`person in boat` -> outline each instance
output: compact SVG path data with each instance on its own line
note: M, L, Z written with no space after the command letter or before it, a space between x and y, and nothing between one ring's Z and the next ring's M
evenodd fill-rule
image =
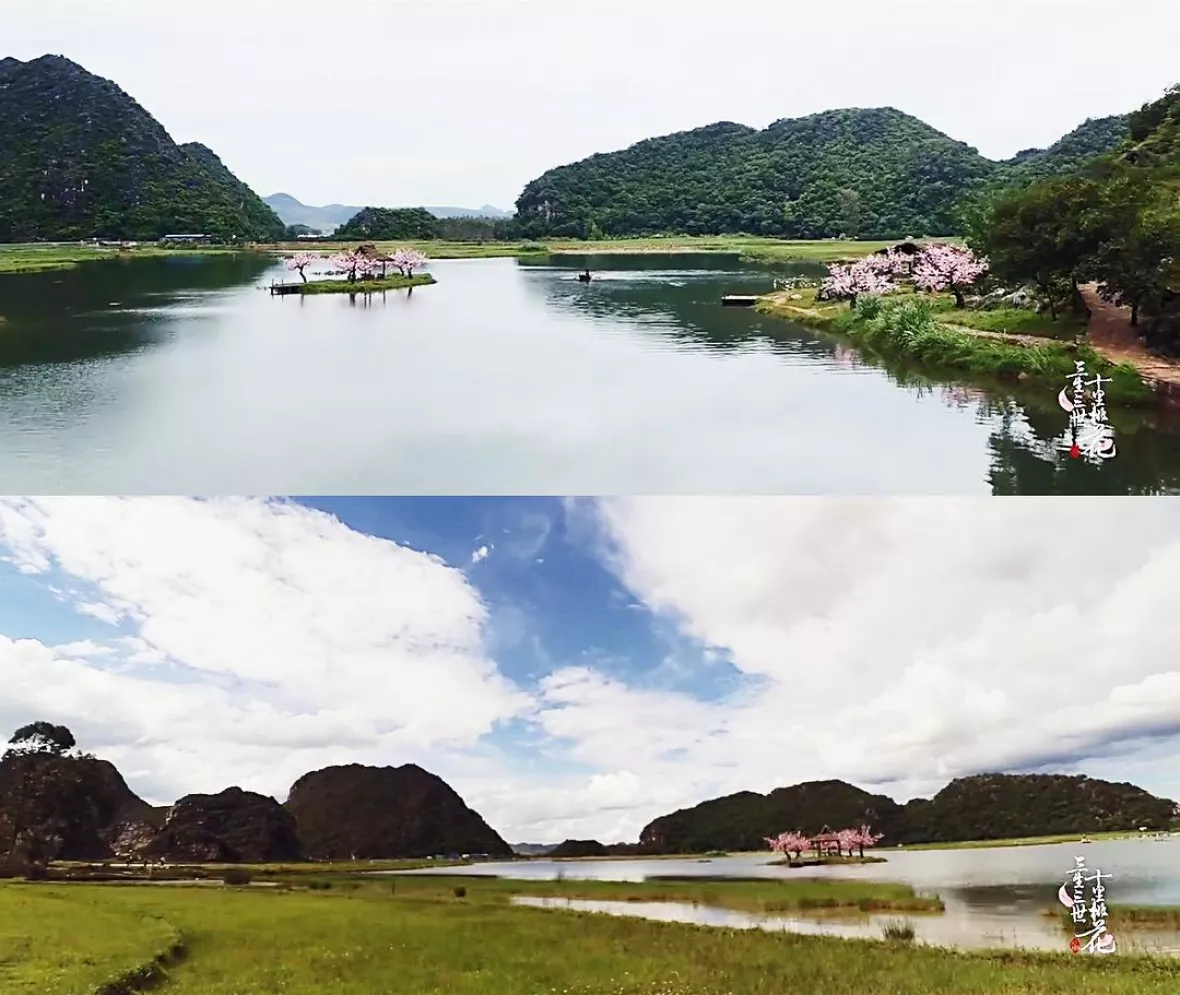
M588 283L592 281L592 274L588 268L584 273L580 274L578 278L580 282Z

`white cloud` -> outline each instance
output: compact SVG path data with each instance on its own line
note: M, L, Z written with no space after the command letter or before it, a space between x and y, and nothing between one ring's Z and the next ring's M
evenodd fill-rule
M492 549L487 545L482 545L473 552L471 561L473 564L477 564L487 559Z
M674 664L679 688L702 682L697 696L631 684L618 657L604 670L547 655L534 687L520 688L502 676L489 649L535 639L523 618L489 616L464 574L431 556L350 530L327 515L279 502L88 499L0 501L0 550L19 566L72 591L76 603L109 605L135 633L53 647L0 637L0 729L43 717L69 724L82 744L119 764L137 789L157 802L234 783L282 796L300 773L335 762L417 763L441 775L510 840L632 839L652 817L721 794L835 776L900 797L931 792L962 773L1036 766L1128 779L1160 794L1180 798L1180 776L1165 762L1180 730L1180 616L1170 604L1180 578L1180 501L685 499L652 498L569 505L565 536L602 542L601 553L638 605L704 646L699 665L679 646ZM508 719L525 720L509 740L489 740L488 732ZM721 697L713 680L733 664L738 690Z
M863 784L880 783L902 796L935 790L956 775L1023 766L1101 763L1117 744L1145 736L1180 735L1180 668L1171 649L1180 638L1180 617L1169 605L1180 576L1180 502L935 500L639 499L607 502L598 509L614 570L642 603L676 621L684 633L725 652L749 681L737 696L706 706L686 695L663 695L655 707L650 692L605 685L588 673L560 684L560 706L542 716L549 731L574 737L573 753L627 766L651 784L674 778L690 803L714 791L761 790L805 779L839 777ZM1180 782L1174 780L1156 788L1175 792Z
M90 731L85 741L155 771L150 788L164 797L222 786L227 776L282 797L295 777L316 765L365 757L371 761L400 763L406 751L469 745L529 705L529 698L501 675L482 647L487 610L461 573L436 558L349 529L325 514L285 503L241 500L71 498L3 501L0 541L23 568L43 572L54 566L101 591L103 601L135 622L139 635L119 643L125 664L155 664L154 669L96 669L76 653L50 651L38 643L0 643L0 681L7 689L0 716L9 722L44 713ZM90 602L77 608L96 615Z

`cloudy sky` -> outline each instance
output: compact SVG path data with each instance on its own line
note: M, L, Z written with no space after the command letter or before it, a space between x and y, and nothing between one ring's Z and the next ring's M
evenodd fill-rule
M838 5L762 0L592 0L353 0L343 9L310 0L211 0L185 5L149 0L0 0L1 54L27 59L48 53L65 55L126 88L181 141L201 140L262 195L285 191L310 204L419 204L511 207L527 181L554 166L651 137L727 119L762 128L774 120L846 106L897 106L997 159L1052 142L1088 117L1122 113L1160 95L1177 77L1174 49L1180 18L1170 0L846 0Z
M1180 798L1175 754L1180 727L1180 616L1173 603L1180 572L1180 501L649 499L617 501L354 499L304 501L66 498L0 501L0 728L42 718L71 726L83 747L115 762L136 791L156 804L236 784L282 798L300 773L334 763L420 764L442 775L510 841L632 840L652 817L722 794L835 776L900 799L931 793L955 776L994 770L1081 771Z

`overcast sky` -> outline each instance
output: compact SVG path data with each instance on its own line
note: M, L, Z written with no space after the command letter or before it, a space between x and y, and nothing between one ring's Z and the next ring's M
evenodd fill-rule
M310 204L512 206L526 183L551 167L660 135L727 119L762 128L774 120L840 107L893 105L996 158L1050 143L1088 118L1123 112L1156 97L1180 75L1175 56L1180 10L1173 0L849 0L836 4L750 0L353 0L343 7L309 0L203 0L195 5L135 0L0 0L1 52L23 59L59 53L124 86L181 141L202 141L262 196L283 190Z
M1180 616L1173 603L1180 576L1180 500L660 499L568 503L537 499L341 499L296 503L230 500L64 498L0 501L0 732L39 718L71 726L83 747L115 762L136 792L157 804L235 784L283 799L299 774L335 763L419 764L443 776L509 841L630 840L654 817L714 796L835 776L900 799L931 794L954 777L985 771L1083 772L1180 799L1176 752L1180 730Z

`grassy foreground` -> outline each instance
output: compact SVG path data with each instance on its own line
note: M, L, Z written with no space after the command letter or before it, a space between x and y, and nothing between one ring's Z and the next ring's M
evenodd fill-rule
M1004 321L994 313L959 311L947 306L947 299L931 300L934 320L929 326L916 332L888 319L917 295L900 294L883 302L882 317L869 319L845 303L816 302L814 288L774 294L761 298L757 308L763 312L841 335L881 355L911 358L924 362L933 369L961 375L975 375L1002 381L1025 381L1060 389L1074 372L1076 359L1084 361L1088 372L1113 378L1105 387L1108 405L1152 407L1158 400L1131 365L1110 363L1088 346L1073 340L1076 330L1063 322L1059 324L1029 312L1021 312L1023 325L1019 333L980 326ZM1022 337L1005 338L1005 333Z
M1066 954L962 954L905 945L666 924L598 915L510 907L505 894L479 879L465 879L466 897L455 897L452 880L422 884L404 878L374 883L338 880L332 889L0 884L0 989L7 995L84 995L105 979L145 966L179 938L184 947L166 968L166 991L178 995L519 995L698 995L865 995L942 995L1166 995L1180 986L1180 962L1138 957L1073 958Z

